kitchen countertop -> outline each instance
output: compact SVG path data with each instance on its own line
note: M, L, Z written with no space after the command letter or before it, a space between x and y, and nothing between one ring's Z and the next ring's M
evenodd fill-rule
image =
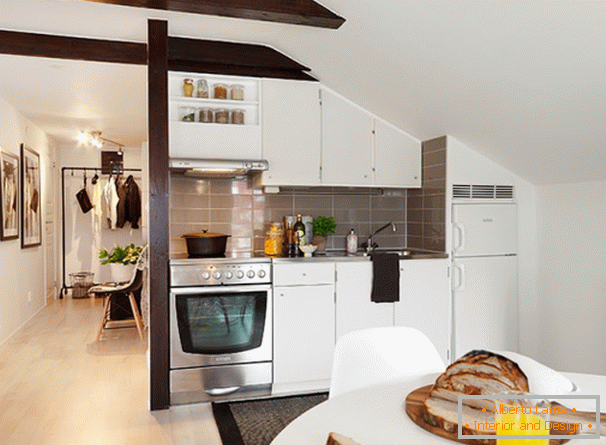
M311 257L279 258L274 258L272 262L327 262L368 261L370 261L370 256L367 256L360 252L355 255L349 255L344 251L329 251L325 254L321 255L315 255ZM400 255L400 260L436 259L444 259L449 257L446 252L440 252L417 249L405 249L392 248L376 250L378 252L406 252Z

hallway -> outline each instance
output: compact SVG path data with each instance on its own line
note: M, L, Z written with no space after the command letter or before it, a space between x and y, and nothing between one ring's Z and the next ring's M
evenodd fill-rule
M67 299L53 300L0 347L0 432L0 443L14 445L80 445L132 445L145 444L163 445L192 444L221 445L209 404L187 405L153 413L148 410L149 377L146 362L147 338L140 340L135 328L106 330L98 343L94 341L102 311L102 299Z

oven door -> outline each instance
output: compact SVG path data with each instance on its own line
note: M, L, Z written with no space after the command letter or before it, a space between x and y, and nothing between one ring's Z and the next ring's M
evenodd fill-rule
M171 369L262 362L272 362L272 293L270 284L261 286L228 286L172 288L170 297L171 327Z

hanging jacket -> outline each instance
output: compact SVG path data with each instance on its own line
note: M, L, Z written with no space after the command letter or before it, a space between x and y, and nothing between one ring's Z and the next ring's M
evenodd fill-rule
M117 227L123 228L126 222L130 222L132 228L139 228L139 220L141 216L141 204L140 191L138 186L134 180L133 176L129 175L127 179L118 188L119 201L118 206L118 214Z
M139 186L138 186L131 174L127 179L128 188L127 189L127 220L131 223L131 227L135 229L139 228L139 221L141 217L142 212L141 205L141 198Z

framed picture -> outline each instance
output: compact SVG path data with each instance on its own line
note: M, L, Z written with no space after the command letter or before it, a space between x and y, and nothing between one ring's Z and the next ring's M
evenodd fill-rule
M0 152L0 203L1 201L0 216L1 223L0 230L0 241L17 239L19 235L18 202L19 198L19 157L5 152Z
M40 197L41 183L40 160L39 154L21 143L21 247L26 248L41 245L41 195Z

